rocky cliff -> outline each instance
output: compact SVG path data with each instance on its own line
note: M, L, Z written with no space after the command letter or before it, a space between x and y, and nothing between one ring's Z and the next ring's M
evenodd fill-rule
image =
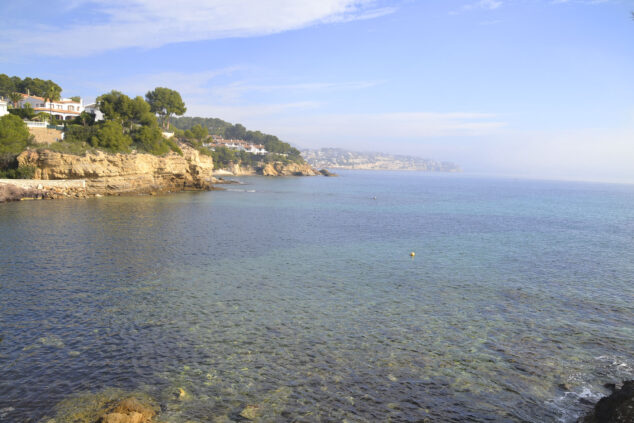
M40 152L29 150L22 153L17 158L19 166L32 166L36 168L34 178L47 180L52 179L86 179L86 190L88 195L101 194L144 193L207 189L211 188L213 164L212 158L186 146L182 145L183 157L173 152L161 157L143 153L121 154L108 154L103 152L87 153L81 156L45 150Z

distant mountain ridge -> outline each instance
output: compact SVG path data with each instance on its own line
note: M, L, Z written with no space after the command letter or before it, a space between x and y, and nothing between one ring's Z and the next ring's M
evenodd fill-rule
M302 157L312 166L318 168L331 168L354 169L377 170L404 170L438 172L460 172L461 170L459 166L451 162L439 161L417 157L402 155L394 155L383 153L373 153L355 152L337 148L323 148L316 150L306 149L301 151Z

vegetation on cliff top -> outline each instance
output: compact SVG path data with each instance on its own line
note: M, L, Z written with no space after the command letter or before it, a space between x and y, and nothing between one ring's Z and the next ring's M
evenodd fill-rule
M222 147L216 147L214 152L209 152L214 156L214 161L223 167L232 163L248 166L260 166L264 163L279 161L286 163L305 163L300 151L289 144L282 141L276 136L256 131L249 130L240 123L232 124L217 118L187 117L180 117L172 120L171 127L179 137L200 144L210 136L217 135L227 139L240 139L255 144L261 144L270 153L263 157L242 151L237 151Z
M10 114L0 117L0 154L17 154L25 149L30 138L30 135L28 130L21 118L11 114Z
M29 133L22 119L44 120L59 126L63 125L64 140L40 148L72 154L82 154L92 150L127 153L135 150L161 156L171 151L183 155L176 141L187 143L203 154L212 156L218 167L225 167L234 164L245 166L260 167L270 162L305 163L299 150L273 135L249 130L239 123L234 124L215 118L181 117L186 110L186 106L178 92L164 87L158 87L146 94L145 98L139 96L132 98L122 92L113 90L98 97L96 101L99 109L103 114L105 120L95 121L95 115L84 111L72 121L60 121L44 112L38 114L29 106L22 108L15 107L10 110L11 115L0 122L0 154L16 155L28 147ZM57 99L62 91L61 87L53 81L27 77L23 79L0 74L0 96L8 97L16 107L22 93L28 92L48 99ZM213 135L218 135L226 139L239 139L255 144L261 144L269 153L264 156L217 146L212 149L205 147ZM162 130L173 130L174 138L166 138Z

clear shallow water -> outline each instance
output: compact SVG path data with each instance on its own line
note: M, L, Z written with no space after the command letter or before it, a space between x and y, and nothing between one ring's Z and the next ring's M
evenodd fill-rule
M471 178L467 176L408 173L343 172L340 178L243 178L247 185L234 185L226 192L190 193L159 197L130 197L72 201L24 202L0 205L0 422L39 421L55 414L55 404L75 394L117 388L147 392L161 402L163 421L238 421L245 405L259 405L260 421L524 421L529 422L572 421L605 391L602 384L634 377L634 190L632 186ZM173 393L181 387L188 393L186 401L175 401Z

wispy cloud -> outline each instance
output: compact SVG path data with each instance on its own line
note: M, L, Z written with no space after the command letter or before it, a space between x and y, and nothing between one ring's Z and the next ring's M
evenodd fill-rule
M459 9L455 11L451 12L451 14L456 14L480 9L487 10L494 10L500 8L504 3L500 0L478 0L478 1L470 3L464 5Z
M5 28L3 40L0 44L0 55L18 55L23 52L40 55L69 56L85 56L109 50L132 47L153 48L171 43L235 37L261 36L305 27L317 24L376 18L393 12L395 7L381 7L379 0L269 0L265 2L257 0L181 0L177 2L170 0L75 0L69 6L70 10L58 24L31 22L28 27ZM91 16L91 21L83 23L76 20L79 14Z

